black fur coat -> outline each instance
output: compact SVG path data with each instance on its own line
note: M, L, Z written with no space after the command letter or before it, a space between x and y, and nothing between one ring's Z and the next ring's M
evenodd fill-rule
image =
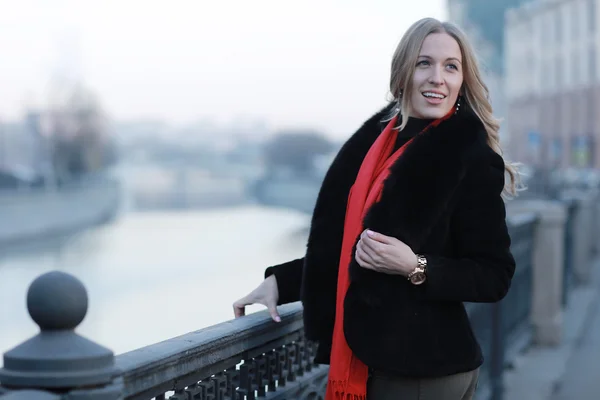
M415 138L392 168L384 186L381 200L370 209L363 222L364 227L397 238L410 246L415 253L424 254L428 261L427 282L415 287L404 277L384 274L361 268L354 259L350 265L350 285L344 302L344 330L347 341L355 355L371 368L405 377L434 377L473 370L483 363L481 349L473 334L463 302L497 302L507 294L515 268L505 216L505 206L501 194L505 181L504 162L486 143L486 133L481 121L464 106L457 114ZM267 269L265 276L275 273L280 293L280 304L303 300L306 337L320 343L316 362L328 363L334 322L337 273L348 194L365 155L382 129L381 121L389 110L390 105L372 117L344 144L325 176L314 210L305 257Z

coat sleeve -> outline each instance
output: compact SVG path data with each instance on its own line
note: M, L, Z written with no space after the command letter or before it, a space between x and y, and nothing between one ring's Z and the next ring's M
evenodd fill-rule
M300 296L304 258L299 258L288 262L270 267L265 270L265 279L272 275L275 275L279 293L279 298L278 305L296 302L300 300Z
M501 157L490 149L482 161L473 163L464 179L465 189L451 221L451 232L456 256L451 258L438 256L434 254L425 254L428 263L427 270L427 282L423 285L428 299L443 301L480 302L496 302L502 299L508 292L515 269L515 261L510 250L511 241L506 221L506 213L504 201L501 195L505 181L504 163Z

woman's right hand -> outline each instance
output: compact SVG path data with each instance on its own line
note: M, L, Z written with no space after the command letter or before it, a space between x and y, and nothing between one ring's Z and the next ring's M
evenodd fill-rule
M272 275L267 278L257 287L251 292L249 294L233 303L234 314L236 319L237 318L245 315L245 306L257 303L266 306L272 318L276 322L280 322L281 320L277 310L277 305L279 297L277 282L275 275Z

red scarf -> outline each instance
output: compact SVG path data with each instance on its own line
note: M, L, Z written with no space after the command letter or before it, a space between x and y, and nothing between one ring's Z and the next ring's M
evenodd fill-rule
M336 313L334 326L329 374L325 400L366 400L366 391L368 375L368 367L353 354L346 341L343 329L344 300L349 284L349 265L352 259L354 246L363 230L362 223L367 212L372 205L380 199L384 181L388 177L390 168L403 152L412 139L403 146L391 154L396 142L398 130L394 128L398 117L394 117L388 124L371 147L362 163L354 184L350 190L345 218L343 239L339 267L337 286L336 305ZM454 113L454 106L445 117L434 121L425 128L423 132L432 126L436 126Z

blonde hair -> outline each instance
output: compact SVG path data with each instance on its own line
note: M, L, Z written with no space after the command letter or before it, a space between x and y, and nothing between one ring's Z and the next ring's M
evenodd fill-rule
M489 99L489 91L481 76L475 53L464 32L457 26L449 22L442 22L432 18L424 18L413 24L407 31L402 38L394 53L391 66L390 91L395 101L399 102L400 107L395 109L394 114L410 115L410 100L412 93L412 85L408 84L412 81L421 48L426 37L433 33L445 33L455 39L461 49L463 72L462 102L467 104L481 121L486 129L488 145L501 156L503 155L498 134L500 125L498 120L493 116L492 109ZM505 186L504 194L515 196L520 180L516 164L509 163L505 159L505 169L510 178ZM407 118L403 118L400 126L401 130L406 126Z

